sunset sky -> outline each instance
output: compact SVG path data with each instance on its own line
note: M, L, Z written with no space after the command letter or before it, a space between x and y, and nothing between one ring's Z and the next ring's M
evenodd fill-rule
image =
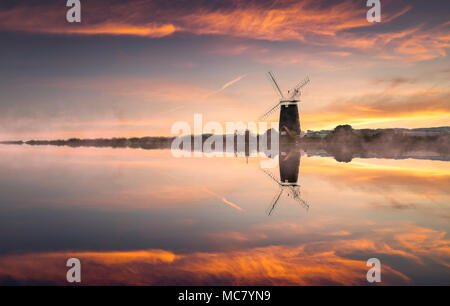
M339 124L351 124L354 128L415 127L450 126L450 16L450 1L396 0L381 0L381 23L369 23L366 19L366 0L246 1L187 0L155 1L132 0L128 1L81 1L82 22L70 24L66 20L66 1L1 0L0 8L0 139L123 137L154 135L169 135L172 124L179 120L192 123L194 113L202 113L205 121L254 121L277 102L277 96L265 75L268 70L274 71L283 90L287 90L309 74L311 80L299 105L302 130L332 129Z

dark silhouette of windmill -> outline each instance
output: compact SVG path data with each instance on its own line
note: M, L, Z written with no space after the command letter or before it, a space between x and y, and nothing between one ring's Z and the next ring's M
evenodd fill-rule
M283 93L274 76L272 72L268 72L269 78L274 86L275 89L280 96L279 102L260 117L259 119L262 120L266 118L280 108L279 129L279 133L280 138L291 140L299 137L301 133L299 115L298 106L299 98L301 95L301 90L304 86L310 82L309 76L307 77L299 83L292 89L288 91L286 97Z
M270 216L275 208L279 200L284 193L289 197L293 199L306 209L309 209L309 204L301 198L300 187L298 183L298 179L301 156L300 150L292 145L284 143L285 144L280 143L279 153L279 165L280 175L279 179L272 173L263 169L261 170L280 186L279 192L275 196L267 210L268 215Z

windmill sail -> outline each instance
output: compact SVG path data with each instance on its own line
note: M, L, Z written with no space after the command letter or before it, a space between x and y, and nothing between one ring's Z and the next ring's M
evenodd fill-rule
M275 77L274 77L272 72L269 71L268 74L269 78L271 79L274 86L278 92L281 98L281 99L285 99L283 94L277 82L276 81Z
M259 120L262 120L267 118L280 107L280 103L278 103L278 104L274 106L260 117Z
M267 170L261 169L264 173L280 187L279 192L275 196L267 209L267 214L270 216L274 210L284 192L298 203L305 209L309 209L309 204L301 198L300 187L297 182L298 178L301 156L300 152L294 147L290 145L280 143L279 153L280 152L279 158L279 166L280 176L279 178L273 173Z
M267 214L270 216L275 208L284 190L283 188L280 188L280 190L278 194L276 195L275 196L267 210Z
M309 77L306 77L306 78L297 84L293 89L288 92L292 94L289 97L290 100L294 100L297 99L301 92L300 89L304 87L304 86L310 82L310 81Z
M310 82L309 76L307 77L296 85L295 87L287 92L287 99L285 96L280 88L280 87L272 72L268 71L268 76L274 88L280 96L280 101L257 119L262 120L267 119L271 115L280 107L279 128L280 137L283 137L283 141L296 141L300 137L301 133L299 115L298 107L299 97L301 94L301 89Z

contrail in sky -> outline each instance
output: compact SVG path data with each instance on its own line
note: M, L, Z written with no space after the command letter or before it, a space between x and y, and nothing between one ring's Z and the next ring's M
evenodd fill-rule
M222 91L231 85L239 81L245 77L246 75L247 74L243 75L242 75L226 83L219 89L211 93L206 95L205 98L207 98Z
M221 196L206 188L204 188L205 191L215 197L219 199L224 203L238 210L242 210L240 211L244 210L236 204L235 204L228 200L224 197Z

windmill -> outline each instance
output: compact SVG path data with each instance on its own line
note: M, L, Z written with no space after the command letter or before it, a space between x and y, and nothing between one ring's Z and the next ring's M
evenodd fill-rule
M260 117L259 120L265 119L279 108L280 108L279 131L281 137L286 136L292 139L300 136L300 125L298 107L299 98L301 94L301 90L304 86L310 82L309 76L307 77L296 85L295 87L288 91L286 97L283 93L274 76L272 72L268 71L268 76L274 86L275 89L280 96L279 102Z
M277 183L279 187L279 192L275 196L267 210L268 215L271 215L279 200L284 193L289 197L293 199L306 209L309 209L309 204L301 198L300 187L298 183L298 178L301 155L300 151L296 148L294 148L288 144L280 144L280 150L279 161L280 177L279 179L272 173L266 170L261 169L267 176ZM290 152L285 152L287 148Z

